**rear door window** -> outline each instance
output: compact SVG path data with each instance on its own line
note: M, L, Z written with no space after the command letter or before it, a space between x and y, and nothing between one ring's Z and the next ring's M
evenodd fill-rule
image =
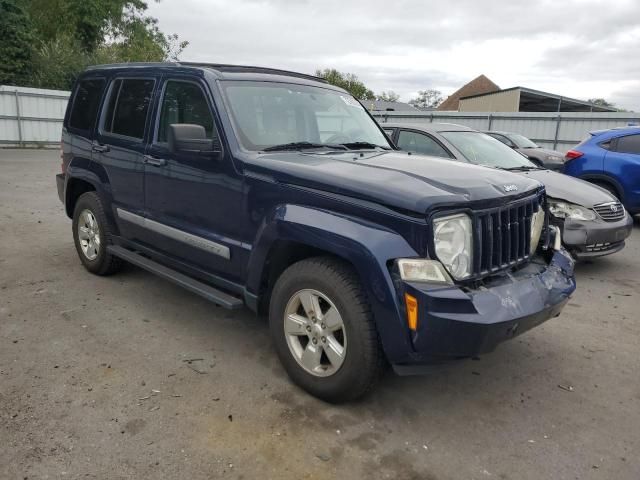
M103 90L105 83L105 79L89 79L80 81L76 90L73 101L69 119L69 127L79 130L86 131L90 131L94 128Z
M154 79L116 79L112 84L108 103L103 122L103 132L138 139L142 139L144 135L146 120L153 93Z
M636 134L634 135L629 135L618 138L616 144L615 149L617 152L624 153L640 154L640 134Z
M433 156L449 158L451 157L447 151L437 142L429 136L417 132L401 130L399 135L397 144L400 149L404 150Z

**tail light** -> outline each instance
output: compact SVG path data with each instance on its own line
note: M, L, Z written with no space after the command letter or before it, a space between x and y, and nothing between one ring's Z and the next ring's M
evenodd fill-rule
M576 159L584 155L582 152L575 150L569 150L565 155L565 161L568 161Z

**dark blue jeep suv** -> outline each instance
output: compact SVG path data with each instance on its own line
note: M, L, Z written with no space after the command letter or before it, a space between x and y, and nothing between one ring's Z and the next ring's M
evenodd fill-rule
M345 91L308 75L271 69L223 65L174 63L109 65L90 68L76 82L64 122L62 138L62 173L57 176L58 193L72 222L73 239L81 261L89 271L101 275L115 273L123 261L137 265L230 309L245 306L268 315L275 349L290 377L301 387L327 401L340 402L361 396L372 387L386 359L400 373L408 373L436 360L476 356L558 314L575 288L572 262L548 221L544 189L537 181L505 172L397 151L364 107Z

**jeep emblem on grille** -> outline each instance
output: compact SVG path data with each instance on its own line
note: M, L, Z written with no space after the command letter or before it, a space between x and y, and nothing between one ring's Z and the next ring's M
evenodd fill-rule
M615 204L611 204L610 207L610 209L613 213L617 213L618 209L618 206Z
M518 189L518 187L514 184L508 184L503 186L505 192L517 191Z

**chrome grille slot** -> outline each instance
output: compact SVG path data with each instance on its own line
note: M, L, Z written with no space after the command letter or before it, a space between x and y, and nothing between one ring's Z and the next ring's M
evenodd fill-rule
M610 222L621 220L625 216L624 209L621 203L617 202L610 202L601 204L594 206L594 209L599 216L604 220Z
M474 268L473 277L475 278L521 264L529 260L530 256L531 219L533 214L542 203L542 196L535 196L491 209L475 212L474 219L475 223L474 254Z

